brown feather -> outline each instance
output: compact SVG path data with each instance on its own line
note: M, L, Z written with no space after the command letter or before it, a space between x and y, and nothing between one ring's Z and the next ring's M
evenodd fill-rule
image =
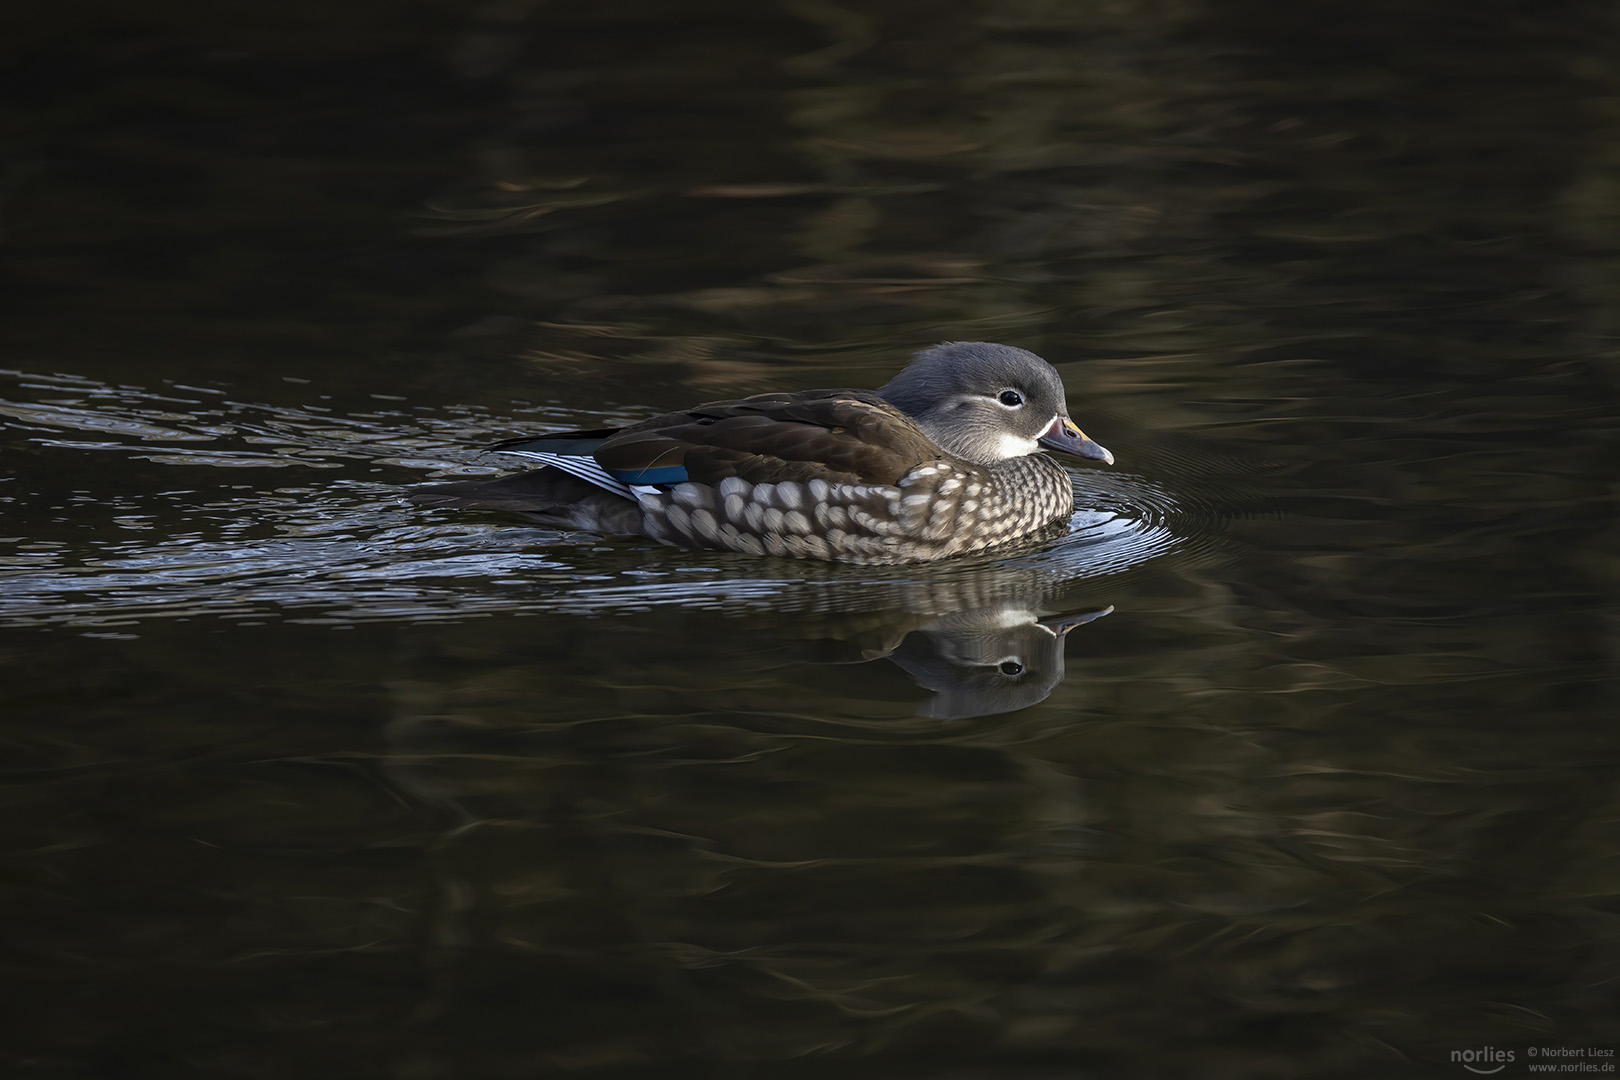
M826 390L797 394L765 394L734 401L713 402L646 420L612 435L593 455L603 466L614 472L684 466L691 480L711 485L733 475L754 484L820 478L841 483L893 484L917 465L940 457L940 451L910 419L868 390Z

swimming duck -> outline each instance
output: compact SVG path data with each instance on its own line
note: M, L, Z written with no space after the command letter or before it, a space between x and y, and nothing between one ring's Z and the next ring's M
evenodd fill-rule
M1070 516L1074 507L1071 481L1061 466L1038 451L1048 448L1111 464L1114 458L1069 420L1061 378L1047 361L1027 350L986 342L949 342L918 352L902 371L878 390L834 389L765 394L699 405L620 428L510 438L489 448L542 461L546 468L505 478L429 486L410 493L412 502L435 507L515 510L533 515L544 524L611 535L647 537L677 546L865 564L932 561L1030 535Z

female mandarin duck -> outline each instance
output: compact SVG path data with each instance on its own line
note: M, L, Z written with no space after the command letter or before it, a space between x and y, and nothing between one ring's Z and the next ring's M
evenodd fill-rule
M837 389L765 394L699 405L619 429L568 432L507 440L490 447L544 461L540 470L505 478L431 486L411 493L412 501L431 506L524 511L553 526L624 536L644 536L677 546L865 564L932 561L1032 534L1072 514L1074 494L1066 471L1038 451L1045 447L1112 464L1114 458L1068 419L1062 382L1050 364L1031 352L999 344L955 341L919 352L897 376L877 390Z

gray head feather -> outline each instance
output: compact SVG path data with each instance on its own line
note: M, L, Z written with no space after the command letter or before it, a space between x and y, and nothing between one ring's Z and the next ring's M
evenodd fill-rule
M1036 451L1036 440L1057 416L1067 416L1064 387L1056 371L1040 356L1019 348L987 342L948 342L917 353L907 367L877 391L884 399L907 414L939 447L963 459L986 465Z

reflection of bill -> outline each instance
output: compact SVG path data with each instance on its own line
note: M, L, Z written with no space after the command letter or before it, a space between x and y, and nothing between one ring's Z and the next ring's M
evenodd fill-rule
M1111 613L1111 608L1045 618L1015 608L992 608L954 613L939 618L909 633L886 657L934 695L919 712L932 718L953 719L1000 714L1026 708L1045 700L1064 677L1064 647L1066 635L1075 628Z

